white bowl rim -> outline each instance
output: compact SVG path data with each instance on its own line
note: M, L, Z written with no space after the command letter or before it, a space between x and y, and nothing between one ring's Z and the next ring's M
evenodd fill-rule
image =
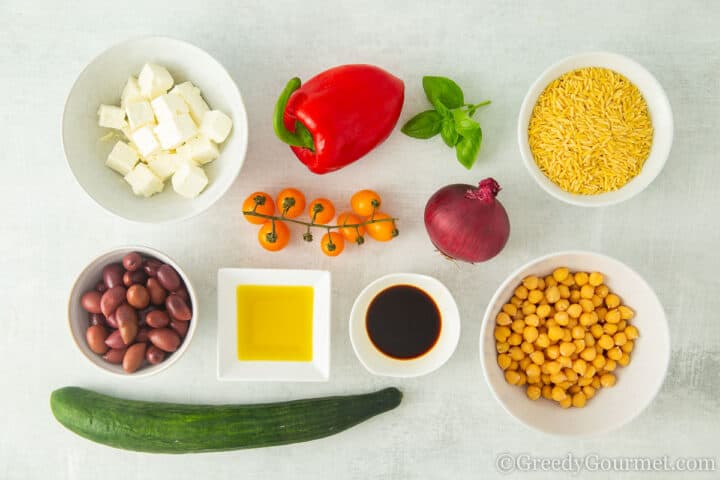
M451 291L441 281L434 277L422 274L397 272L384 275L373 280L358 293L352 307L348 322L349 334L354 353L365 369L373 375L398 378L411 378L424 376L437 370L445 364L456 351L461 332L461 318L457 304ZM435 345L439 344L441 338L446 338L449 348L445 358L441 358L430 368L418 373L403 372L401 368L391 373L377 371L366 363L365 358L359 352L353 334L353 325L358 313L360 299L369 292L375 290L379 293L378 285L386 281L395 279L399 281L394 285L411 285L425 291L422 287L418 287L413 283L413 279L422 279L434 284L439 288L445 290L452 302L448 306L454 310L449 317L451 321L457 328L457 334L451 338L447 338L447 329L442 329ZM401 360L395 361L408 363L417 359ZM385 358L391 358L382 354L380 351L376 354ZM442 319L446 318L441 310ZM425 293L430 295L430 291ZM436 347L434 345L430 351Z
M664 385L668 372L671 355L671 340L669 326L666 313L656 293L643 277L625 263L613 257L597 252L585 250L565 250L550 253L534 258L512 271L503 282L499 285L488 304L484 313L479 340L479 355L484 378L495 400L513 419L532 430L557 437L586 438L595 437L622 428L638 417L654 400ZM668 346L665 355L665 361L663 367L662 379L650 397L648 402L623 421L592 432L564 433L546 431L532 424L527 423L516 416L499 397L498 393L488 378L489 366L485 363L484 346L484 340L490 325L490 313L498 302L501 294L510 283L525 270L534 265L553 258L566 255L581 256L593 256L621 264L640 279L653 295L662 314L662 320L659 324L665 331L668 341Z
M67 319L71 337L78 351L96 368L114 377L129 378L142 378L152 376L165 370L177 361L187 350L196 330L199 309L194 289L188 277L173 258L151 247L138 244L131 244L114 247L95 256L89 261L76 277L71 287L67 305ZM190 297L193 313L193 318L187 333L178 349L166 360L157 365L147 366L133 373L119 372L108 369L94 361L86 355L73 331L71 313L73 292L78 288L78 284L81 278L86 275L91 265L104 257L124 250L128 250L152 256L173 267L177 272L183 281Z
M163 35L144 35L127 39L111 45L98 53L87 63L76 77L66 96L61 119L61 142L66 163L76 182L84 193L88 197L103 210L127 221L138 224L169 224L181 222L199 215L205 212L223 198L235 182L244 164L247 153L249 124L247 112L242 94L233 77L222 63L209 53L203 49L186 41L174 37ZM133 218L128 218L102 204L91 195L78 179L69 159L66 146L65 119L70 99L80 77L101 57L111 50L131 43L148 40L167 40L179 43L206 55L213 60L231 81L232 86L240 99L243 117L243 124L246 126L241 134L242 152L243 161L240 162L237 168L232 174L233 179L228 184L226 188L220 192L217 198L203 209L192 211L176 217L153 221L149 221Z
M519 148L524 165L531 176L541 188L555 198L569 204L577 206L596 208L613 205L631 199L643 191L655 180L662 170L671 152L674 134L674 121L671 105L666 93L661 84L653 74L638 62L626 56L616 53L605 51L589 51L565 57L552 64L543 71L530 86L522 101L518 116L517 133ZM631 180L642 180L641 187L634 191L623 195L619 194L627 184L617 190L595 195L579 195L564 191L544 175L535 162L527 144L527 123L520 121L527 115L529 120L531 115L527 114L534 108L537 98L548 84L559 75L552 73L568 63L585 59L590 59L600 57L617 60L631 65L650 79L658 95L658 100L669 114L667 120L669 125L666 137L668 141L668 148L658 154L659 161L656 172L640 177L642 172ZM565 73L572 70L568 68Z

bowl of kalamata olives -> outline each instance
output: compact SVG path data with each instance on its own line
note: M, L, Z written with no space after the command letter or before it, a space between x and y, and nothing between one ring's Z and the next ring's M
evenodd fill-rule
M180 357L188 347L196 328L198 311L195 293L185 273L173 260L155 249L139 246L129 246L115 249L96 258L80 273L72 288L68 306L69 324L72 336L80 350L93 364L108 372L123 376L148 376L166 369Z

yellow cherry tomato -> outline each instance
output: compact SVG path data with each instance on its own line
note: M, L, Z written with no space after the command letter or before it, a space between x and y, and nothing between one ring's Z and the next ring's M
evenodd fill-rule
M243 212L248 211L254 211L254 212L266 215L273 215L275 211L275 206L272 197L268 194L264 192L254 192L244 200L242 207ZM267 220L266 218L248 215L244 215L247 222L254 224L264 224Z
M288 244L290 237L290 233L289 229L285 223L280 221L267 221L260 229L258 233L258 239L261 246L267 250L272 251L278 251L284 248Z
M309 202L308 212L311 222L319 224L328 224L335 215L335 209L331 201L325 198L319 198Z
M299 190L292 188L283 189L278 196L276 204L281 215L288 218L294 218L300 215L304 211L306 202L303 194Z
M391 240L398 235L398 231L395 225L394 221L384 221L380 222L368 223L366 227L367 234L374 239L378 241L387 241ZM373 215L372 220L383 220L393 218L389 215L381 212L378 212ZM366 221L371 221L371 219L367 217Z
M351 198L351 207L354 213L362 217L367 217L378 211L381 205L381 198L375 191L366 189L356 192Z
M336 232L331 232L324 235L321 240L321 248L324 254L332 257L340 255L344 249L344 239L342 235Z

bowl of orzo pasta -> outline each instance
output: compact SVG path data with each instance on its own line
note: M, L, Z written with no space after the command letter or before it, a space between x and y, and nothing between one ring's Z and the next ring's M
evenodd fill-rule
M530 88L522 103L518 120L518 141L524 162L531 175L543 189L558 199L574 205L596 207L618 203L637 195L653 181L662 169L669 155L673 137L673 115L667 96L657 79L639 63L621 55L603 52L580 54L563 59L545 70Z

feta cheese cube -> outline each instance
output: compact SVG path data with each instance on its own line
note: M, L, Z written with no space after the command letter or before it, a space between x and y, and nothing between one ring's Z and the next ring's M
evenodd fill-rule
M166 152L162 152L149 158L148 162L148 166L153 172L157 176L163 181L164 181L176 172L178 161L176 158L179 154Z
M197 133L197 127L189 115L185 113L178 116L174 116L170 120L162 122L155 127L154 131L161 144L162 148L166 150L175 148L179 146Z
M201 132L211 140L217 143L222 143L227 137L232 127L232 120L227 115L220 111L216 110L211 110L204 114L200 128Z
M175 86L170 93L179 95L188 105L190 114L197 125L201 124L205 112L209 111L209 107L201 95L199 88L195 86L190 82L185 82Z
M149 102L144 100L139 102L131 103L125 107L130 127L133 131L143 126L156 123L155 122L153 111Z
M178 147L177 152L185 156L198 165L203 165L216 159L219 155L219 151L216 144L203 135L200 135L189 140L182 146Z
M101 104L98 110L99 125L106 128L121 129L126 125L125 118L125 111L119 107Z
M149 167L142 163L140 163L133 168L124 178L129 183L132 188L133 192L137 195L145 197L149 197L156 193L161 192L164 187L164 182L152 172Z
M128 104L144 100L144 98L141 93L139 85L137 80L135 77L131 76L127 81L123 89L121 96L121 107L125 108Z
M151 105L158 122L159 123L170 121L176 116L188 113L188 106L182 98L176 94L164 94L152 100Z
M160 150L160 145L153 132L153 126L147 125L136 130L130 135L133 142L137 147L141 155L146 159Z
M208 179L202 168L186 163L179 168L172 177L172 184L174 189L178 194L187 198L194 198L205 188L208 183Z
M166 68L155 64L145 64L142 69L138 77L138 83L140 87L141 94L147 99L153 99L167 92L173 85L174 81L171 75Z
M126 143L122 141L118 141L113 148L107 158L105 165L122 175L127 175L138 162L138 152L132 148Z

